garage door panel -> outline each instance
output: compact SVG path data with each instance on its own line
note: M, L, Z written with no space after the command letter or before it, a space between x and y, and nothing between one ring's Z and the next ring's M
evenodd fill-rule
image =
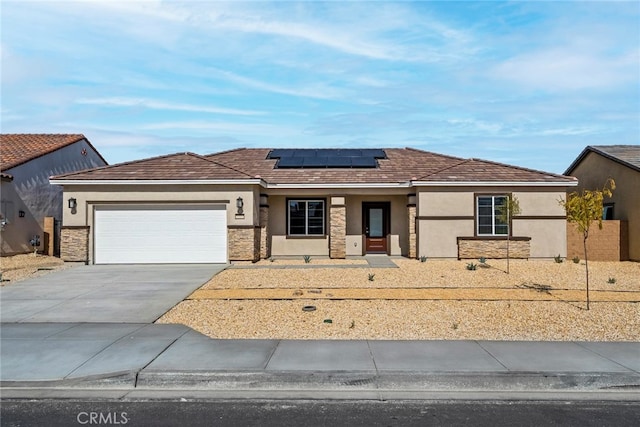
M123 207L96 207L94 233L95 260L96 264L124 263L207 263L227 261L226 211L224 206L174 207L161 206L157 207Z

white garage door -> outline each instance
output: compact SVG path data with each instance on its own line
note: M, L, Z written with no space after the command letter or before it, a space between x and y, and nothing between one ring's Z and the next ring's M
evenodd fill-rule
M169 263L227 263L227 234L225 206L157 206L108 207L96 207L94 225L95 264Z

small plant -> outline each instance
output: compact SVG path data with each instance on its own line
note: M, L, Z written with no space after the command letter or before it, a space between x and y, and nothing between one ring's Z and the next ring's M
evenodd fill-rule
M480 257L479 259L479 263L484 265L485 263L486 265L486 258L484 257Z
M574 262L572 263L578 264L580 262L580 258L578 256L574 256L572 260Z
M564 260L563 259L559 253L558 255L554 257L555 264L556 263L563 263Z
M472 271L478 270L477 269L477 264L473 263L469 263L466 265L466 269Z
M420 258L420 262L423 263L427 261L427 257L425 256L421 256Z
M460 325L456 322L455 321L452 325L452 329L455 330L457 330L459 326Z
M368 275L368 280L370 281L374 281L375 275L376 274L370 273Z
M607 283L610 284L614 284L618 281L613 277L609 277Z
M350 325L349 328L350 329L354 329L355 327L355 322L356 321L352 320Z
M303 258L305 263L310 263L311 259L311 256L309 255L304 255Z

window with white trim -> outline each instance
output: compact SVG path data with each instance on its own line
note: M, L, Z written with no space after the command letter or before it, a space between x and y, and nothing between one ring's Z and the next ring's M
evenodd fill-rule
M325 200L321 199L289 199L287 211L287 229L288 235L295 236L316 236L325 234Z
M500 213L506 203L507 197L504 195L485 195L477 197L476 210L476 219L477 229L476 231L478 236L506 236L508 233L508 224L499 219Z

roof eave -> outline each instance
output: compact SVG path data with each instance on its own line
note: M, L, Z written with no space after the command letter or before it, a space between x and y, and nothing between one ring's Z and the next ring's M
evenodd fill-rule
M258 178L253 179L201 179L179 180L122 180L110 179L98 180L94 179L90 180L74 179L50 179L50 184L55 185L186 185L209 185L213 184L218 185L260 185L266 188L266 182Z
M275 189L333 189L356 188L407 188L412 185L408 182L382 183L362 183L346 182L344 183L268 183L266 188Z
M573 172L590 152L596 153L601 156L614 162L630 168L637 171L640 171L640 167L626 161L592 146L587 146L580 154L571 164L568 169L564 173L564 175L571 175Z
M412 181L411 184L416 187L467 187L471 186L482 187L563 187L573 187L578 185L578 180L573 180L571 181Z

